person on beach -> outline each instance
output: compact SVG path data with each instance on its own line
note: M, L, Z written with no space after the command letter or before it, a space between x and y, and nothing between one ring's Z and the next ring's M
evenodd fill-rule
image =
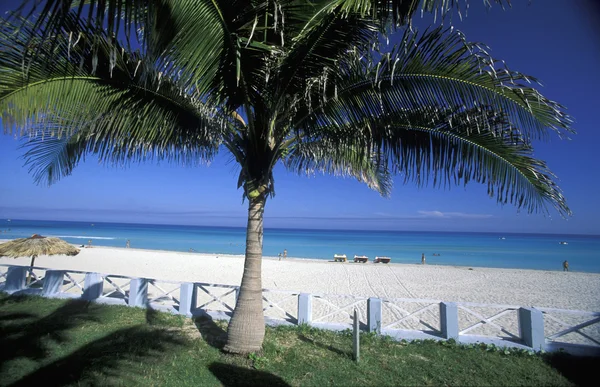
M424 265L426 262L425 254L423 252L421 260L422 265Z
M284 259L288 258L287 257L287 249L284 249L283 256Z
M282 253L279 253L278 255L279 261L281 261L282 255Z
M130 240L127 240L126 243L126 248L130 248Z
M92 246L92 240L90 240L92 239L88 240L88 246L86 247L91 248Z
M563 271L567 271L568 273L569 269L569 264L567 260L566 259L563 263Z

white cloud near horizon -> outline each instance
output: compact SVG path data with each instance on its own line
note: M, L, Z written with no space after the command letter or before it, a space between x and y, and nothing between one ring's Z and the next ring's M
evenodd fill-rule
M464 219L484 219L494 217L490 214L474 214L458 212L444 212L435 210L433 211L427 211L421 210L417 212L421 217L426 218L449 219L453 218Z

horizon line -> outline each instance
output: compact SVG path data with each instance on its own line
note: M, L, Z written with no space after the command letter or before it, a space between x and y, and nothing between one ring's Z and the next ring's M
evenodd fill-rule
M402 232L421 233L425 232L438 233L464 233L479 234L514 235L564 235L583 236L600 237L600 234L564 233L523 232L505 231L459 231L437 230L409 230L369 229L347 229L325 228L279 227L265 227L264 230L287 230L310 231L318 230L333 231L348 231L371 232ZM105 221L70 220L31 219L13 219L7 218L7 220L14 221L55 222L78 223L88 223L92 225L99 224L113 224L136 225L159 226L167 226L206 227L232 229L245 229L247 226L221 226L201 224L186 224L164 223L133 223L127 222ZM3 218L0 222L6 222ZM346 218L337 218L341 220Z

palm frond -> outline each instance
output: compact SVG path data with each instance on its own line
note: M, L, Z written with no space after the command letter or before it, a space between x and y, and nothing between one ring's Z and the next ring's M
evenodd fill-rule
M39 134L29 138L20 148L28 149L23 156L26 161L26 166L37 184L46 183L50 185L56 182L61 178L70 175L78 163L84 159L88 143L83 135L78 135L55 137Z
M358 46L367 47L372 40L376 39L378 28L370 19L360 17L356 15L346 15L339 9L334 12L325 14L320 20L319 25L295 37L293 42L276 68L271 87L277 90L274 98L279 101L284 101L286 96L303 94L317 78L326 83L328 77L334 78L337 72L332 68L336 67L338 61L346 55L348 50ZM335 83L336 79L330 79L330 82Z
M355 147L361 141L364 154L379 160L383 168L389 168L392 173L404 175L405 183L411 182L421 186L431 183L435 187L449 187L474 181L487 185L489 195L502 204L511 203L530 212L545 212L552 206L562 215L569 215L570 211L562 194L545 163L532 157L534 148L520 134L519 130L511 126L504 116L489 108L470 111L437 111L425 108L405 112L402 118L386 116L364 118L362 123L343 126L325 126L313 131L313 135L337 144L341 148Z
M436 107L441 110L449 109L475 112L488 106L494 106L498 111L507 116L512 125L519 128L525 136L533 138L546 138L549 129L561 134L565 131L572 132L570 127L572 120L561 105L546 98L531 86L537 82L535 78L508 69L489 56L484 46L467 42L460 32L440 27L420 35L407 29L400 45L378 61L356 58L340 65L342 83L331 85L327 91L315 90L311 104L300 111L296 122L326 120L332 123L347 124L355 117L372 116L377 117L382 114L392 114L425 106Z
M335 9L339 9L343 11L345 15L352 15L369 16L383 26L390 24L396 27L403 26L410 23L410 20L417 11L430 13L434 13L435 17L439 16L441 20L453 11L457 11L461 18L463 13L467 14L469 4L469 0L363 0L334 0L327 2L326 10L331 11ZM498 4L503 7L506 5L510 6L510 0L493 0L493 2ZM490 8L492 4L492 0L482 0L483 4Z
M385 197L390 195L393 184L393 177L386 167L386 163L374 154L368 154L361 146L347 146L341 147L329 138L323 138L306 141L300 141L291 146L284 160L284 164L287 168L300 174L312 175L318 172L344 177L353 177L375 190Z
M172 80L161 75L138 54L129 52L105 38L93 47L87 42L90 37L83 26L79 26L80 41L74 46L66 37L52 46L41 41L33 29L20 28L18 32L8 27L0 30L0 41L8 47L0 58L0 108L5 131L12 132L17 126L22 135L27 133L34 138L32 144L61 152L61 139L77 136L87 145L68 149L74 163L80 156L75 155L74 150L98 153L102 159L120 162L125 158L144 160L151 156L170 159L208 160L214 155L229 122L215 109L209 108ZM26 75L22 69L22 58L28 56L33 49L54 59L52 66L46 66L43 61L33 63ZM41 146L43 140L56 135L57 141ZM144 78L136 72L141 65L147 67ZM62 163L65 167L52 169L68 171L73 168L67 163ZM31 48L31 41L39 41L41 47ZM34 155L40 160L53 156L38 154ZM52 173L51 182L58 178L57 173Z

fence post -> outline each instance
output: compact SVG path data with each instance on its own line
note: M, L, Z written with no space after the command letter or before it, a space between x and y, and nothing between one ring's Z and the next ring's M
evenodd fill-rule
M103 278L101 274L97 273L86 273L85 277L84 286L84 290L82 296L83 299L90 301L97 299L101 297L103 293Z
M300 293L298 296L298 325L306 324L310 324L312 320L312 295L307 293Z
M10 293L15 292L21 290L25 288L25 279L28 268L23 266L12 266L8 268L4 290L5 292Z
M440 317L441 333L443 338L448 339L453 339L458 341L459 337L458 310L456 304L451 302L440 302Z
M64 279L64 271L54 270L47 270L44 277L43 282L42 296L46 297L55 297L60 294Z
M196 306L196 294L197 290L194 283L182 283L180 287L180 297L179 314L187 316L192 316L192 313Z
M382 310L381 299L375 298L369 298L367 302L368 327L368 332L374 332L378 334L382 333L381 332L382 316Z
M235 305L233 306L237 306L237 304L240 292L240 287L236 287L238 288L235 288L235 293L234 291L235 299Z
M128 305L132 307L146 307L148 302L148 280L144 278L136 278L130 280L130 287L128 301Z
M360 360L360 335L359 322L358 313L355 307L353 315L353 353L355 362L359 362Z
M519 308L518 312L519 322L519 328L520 336L527 346L531 347L535 351L543 350L545 347L545 340L543 314L540 310L533 308Z

